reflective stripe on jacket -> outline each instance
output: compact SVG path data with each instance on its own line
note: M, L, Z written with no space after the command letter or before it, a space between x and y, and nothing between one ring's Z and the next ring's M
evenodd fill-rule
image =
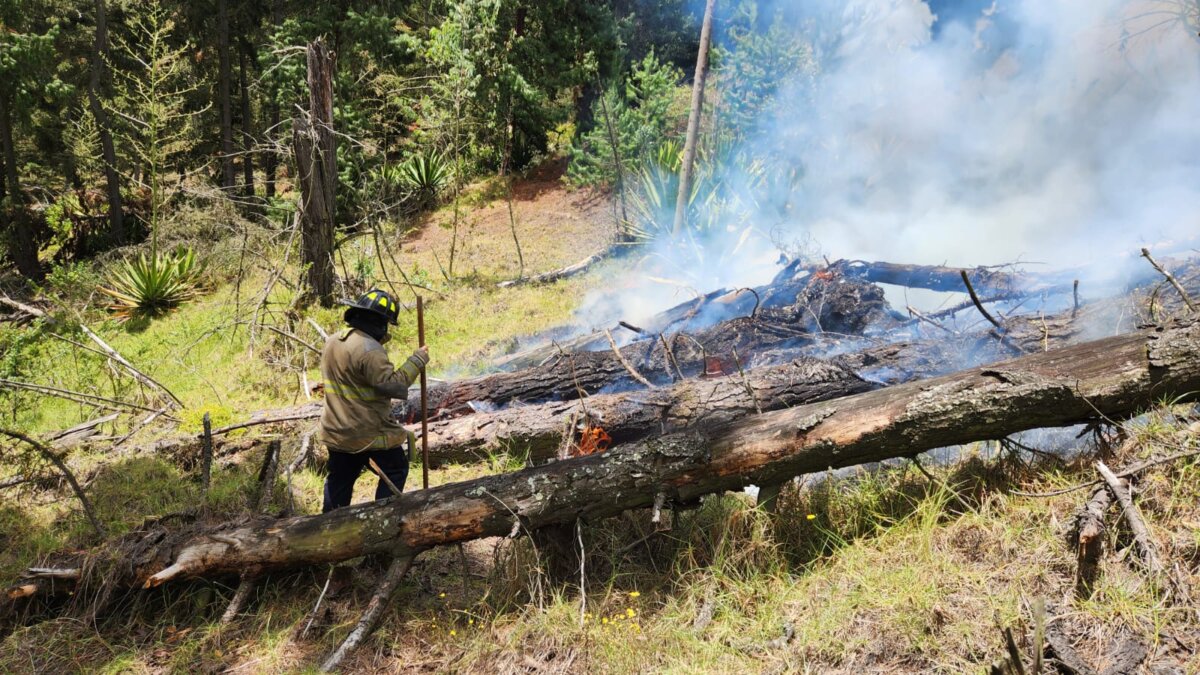
M404 443L408 435L405 429L391 418L391 399L406 399L409 386L418 378L423 365L417 356L410 357L399 369L392 366L383 345L359 329L347 328L327 339L322 355L321 368L325 386L325 405L320 421L318 440L335 450L352 453L397 447Z

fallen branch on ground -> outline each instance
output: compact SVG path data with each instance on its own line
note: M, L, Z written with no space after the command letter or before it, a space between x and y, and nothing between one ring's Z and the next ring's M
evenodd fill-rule
M610 256L614 249L612 247L591 255L571 265L551 271L529 277L524 277L517 279L504 281L497 284L498 288L506 288L526 284L543 284L578 275L584 273L594 264Z

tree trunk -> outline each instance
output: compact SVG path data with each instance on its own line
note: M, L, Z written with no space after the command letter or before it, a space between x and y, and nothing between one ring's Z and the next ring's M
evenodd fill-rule
M125 243L127 234L125 230L123 216L123 199L120 186L120 179L117 169L117 161L110 120L100 98L101 89L106 86L106 57L108 52L107 39L107 21L105 0L95 0L95 35L88 92L89 106L97 125L107 189L110 237L118 245Z
M10 213L12 233L9 239L9 254L20 273L29 280L41 281L45 275L38 256L39 248L30 218L26 210L25 197L21 188L10 111L9 93L0 88L0 145L3 152L6 188L9 195Z
M276 143L272 141L266 151L264 158L264 179L265 195L268 201L276 196L277 169L279 161ZM272 132L277 132L281 121L279 104L273 97L269 103L270 111L270 128ZM268 138L270 142L270 134Z
M700 121L703 110L704 89L708 71L708 54L710 46L712 23L715 0L707 0L702 26L693 86L692 95L678 190L677 200L672 231L677 235L681 233L686 223L692 183L692 174L696 151Z
M251 47L247 42L241 40L239 54L239 76L240 90L242 143L243 195L252 207L255 197L253 153L255 144L254 135L254 128L250 95L250 86L248 61L251 55Z
M221 171L220 186L228 191L232 191L236 181L234 167L234 149L232 119L232 77L230 59L230 36L228 0L218 0L217 15L217 31L219 72L218 73L218 102L220 117L220 163Z
M294 121L294 140L298 177L302 192L301 221L303 263L308 266L307 277L308 290L325 307L332 307L335 275L333 263L335 203L337 178L335 138L333 132L333 57L320 39L308 44L307 53L308 83L310 94L308 117L297 117Z
M932 379L769 413L622 446L614 450L519 471L417 491L324 514L201 529L189 538L171 538L130 558L122 584L152 587L177 578L235 575L335 562L374 553L410 556L433 547L490 536L504 536L584 519L593 521L659 502L684 505L710 493L784 482L798 475L912 455L931 449L1010 435L1019 431L1129 416L1164 399L1195 400L1200 389L1200 324L1169 328L1153 328Z

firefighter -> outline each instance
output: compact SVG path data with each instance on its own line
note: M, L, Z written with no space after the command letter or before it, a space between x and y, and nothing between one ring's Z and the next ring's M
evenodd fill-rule
M392 364L383 346L389 339L388 326L397 324L399 305L391 295L379 289L372 289L353 302L341 302L348 307L344 315L347 327L327 339L321 358L321 369L324 381L325 405L320 421L318 440L326 445L329 454L328 473L324 488L323 512L350 505L355 481L372 459L397 488L403 489L408 473L408 453L413 451L413 436L391 417L391 399L406 399L409 387L429 362L428 347L419 347L398 369ZM376 500L391 496L391 490L381 478L375 493Z

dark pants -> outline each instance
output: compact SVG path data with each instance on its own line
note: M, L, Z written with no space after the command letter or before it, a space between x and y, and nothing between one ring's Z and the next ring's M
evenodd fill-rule
M408 459L402 446L385 450L371 451L351 454L329 449L328 474L324 488L323 513L351 504L355 482L364 469L369 469L368 461L373 460L398 489L403 490L408 472ZM376 501L393 495L385 481L379 480L375 494Z

